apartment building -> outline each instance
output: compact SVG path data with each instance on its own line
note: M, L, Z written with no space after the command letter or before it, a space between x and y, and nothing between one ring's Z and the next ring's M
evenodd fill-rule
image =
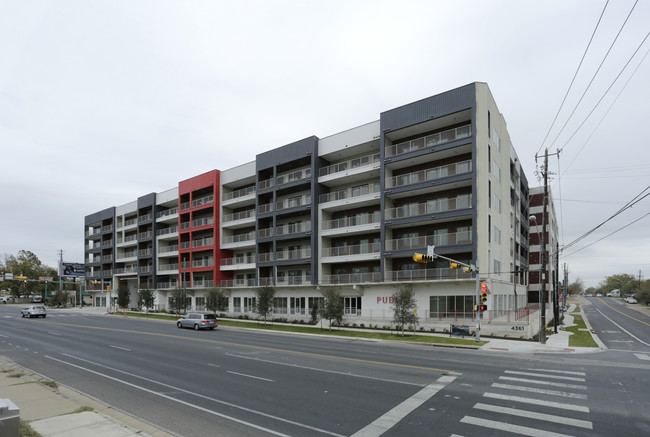
M204 291L219 286L229 293L229 315L254 315L256 288L267 284L275 287L274 313L281 317L307 319L314 304L322 303L324 287L337 287L343 294L346 323L387 324L392 318L392 295L401 284L408 284L415 292L420 325L447 324L452 320L473 319L477 283L474 273L450 268L450 262L439 257L426 264L415 263L412 256L434 246L436 254L478 267L480 281L487 284L489 293L487 320L526 306L529 252L528 183L510 139L505 122L486 83L474 83L380 113L379 119L324 138L308 137L257 155L254 161L230 169L213 171L179 183L176 188L144 196L131 203L85 216L85 247L86 279L97 305L110 305L116 288L127 285L134 295L142 287L156 290L156 307L167 310L169 291L182 286L191 291L190 308L201 309L205 304Z
M529 265L530 273L529 278L528 301L532 303L539 303L541 296L541 286L544 281L546 291L545 296L547 304L552 304L554 293L558 292L559 274L558 257L558 224L550 187L547 192L546 227L544 231L544 216L543 212L544 186L530 188L529 195L530 230L529 247ZM542 250L546 253L545 265L546 277L542 279ZM545 249L542 248L542 235L545 231Z

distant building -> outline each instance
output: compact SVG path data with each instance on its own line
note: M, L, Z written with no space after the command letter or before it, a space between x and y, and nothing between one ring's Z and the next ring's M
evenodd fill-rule
M541 285L542 253L541 240L543 225L543 205L544 191L543 187L534 187L530 189L529 211L531 216L536 218L530 220L530 245L528 301L532 303L540 303ZM546 302L552 304L553 292L558 288L559 274L557 262L558 246L558 226L552 194L549 187L548 192L545 246L546 256Z
M344 295L345 323L388 324L392 318L391 297L400 284L410 284L415 292L421 326L449 325L449 321L472 321L477 284L473 274L450 268L449 262L439 258L428 264L413 263L413 253L425 253L429 245L440 255L480 267L480 280L489 284L488 321L527 305L529 185L510 140L505 122L486 83L474 83L380 113L379 119L324 138L310 137L259 154L254 161L223 171L216 170L179 182L177 187L143 196L120 207L111 207L85 217L85 274L97 305L111 305L106 288L128 287L133 293L145 287L156 291L156 308L167 311L169 291L182 286L191 290L188 309L203 309L206 288L221 287L229 291L229 315L253 315L256 287L270 284L277 289L273 310L276 317L308 319L312 306L323 301L322 288L338 286Z

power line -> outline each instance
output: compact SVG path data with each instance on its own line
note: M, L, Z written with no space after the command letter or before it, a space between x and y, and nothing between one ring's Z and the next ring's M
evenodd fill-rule
M604 14L608 4L610 0L607 0L592 34L588 44L584 52L581 60L575 72L571 82L569 86L558 110L552 123L537 152L539 154L547 139L551 131L554 126L572 87L585 58L591 44Z
M596 77L603 65L629 19L639 0L637 0L633 6L613 41L594 74L579 100L576 104L574 108L552 143L551 146L552 147L566 127L591 86Z

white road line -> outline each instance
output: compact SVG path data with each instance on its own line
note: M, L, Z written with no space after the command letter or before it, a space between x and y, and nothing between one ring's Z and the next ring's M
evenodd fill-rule
M273 380L265 378L247 374L231 371L227 371L227 373L250 378L262 380L270 382L274 382Z
M593 425L591 421L582 420L561 416L542 413L524 410L481 403L476 403L474 408L487 411L515 416L528 418L577 427L593 430Z
M373 422L352 435L351 437L376 437L381 435L387 431L418 407L428 400L447 385L456 379L456 376L445 375L440 377L437 381L427 386L386 413Z
M422 387L426 384L395 380L368 376L355 374L347 372L336 371L300 365L289 363L285 363L271 360L263 359L256 357L244 356L230 353L226 353L225 355L237 358L269 363L277 365L285 366L321 372L342 375L347 377L351 377L375 380L385 382L412 385Z
M558 387L575 389L586 390L588 386L581 385L571 384L549 381L538 380L523 378L512 377L504 376L500 376L498 380L504 380L508 381L521 382L533 384L538 384L542 385Z
M126 351L132 351L132 349L122 347L114 345L108 345L112 348L118 349Z
M541 406L561 409L573 411L589 413L589 407L584 406L544 400L499 394L487 392L482 396L489 398L536 405Z
M596 312L597 310L601 315L607 319L626 333L633 338L647 346L650 346L650 344L642 340L635 336L627 330L615 322L610 318L603 313L603 312L596 308Z
M48 331L48 334L56 336L59 336L62 335L56 332Z
M582 394L541 389L529 387L511 385L509 384L505 384L493 383L491 387L513 390L542 394L578 399L587 399L586 395Z
M544 430L521 426L500 422L468 416L465 416L461 421L461 422L493 429L510 432L532 437L570 437L570 435L551 432Z
M638 358L642 360L650 360L650 356L646 354L635 353L634 355Z
M582 376L586 376L586 372L570 371L557 370L543 369L533 368L529 368L525 370L529 370L537 372L544 372L555 373L573 375Z
M507 370L504 373L519 375L526 376L531 376L548 378L580 382L585 382L585 378L573 377L565 376L551 375L547 375L538 373Z
M68 354L62 354L62 355L103 368L135 378L159 385L171 390L184 393L243 411L311 430L324 434L336 437L344 437L343 435L290 420L221 400L190 391L118 369ZM107 375L97 371L46 355L45 357L50 359L88 372L158 396L208 413L229 420L257 429L259 429L271 434L282 436L286 435L258 425L230 416L184 401L179 400L177 397L172 396L124 381L118 378Z

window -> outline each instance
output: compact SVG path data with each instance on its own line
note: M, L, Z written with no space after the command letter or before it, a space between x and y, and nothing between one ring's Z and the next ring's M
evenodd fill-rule
M241 298L239 297L234 297L233 300L233 311L236 313L241 312Z
M500 261L495 259L493 262L494 267L493 270L494 270L493 273L498 274L502 273L501 272L501 263Z
M311 312L315 305L319 309L323 308L325 303L325 298L323 297L309 297L308 300L308 308Z
M488 172L492 171L491 170L491 147L492 146L488 145L488 164Z
M501 233L500 228L499 228L496 226L494 226L494 242L498 244L502 243L501 242Z
M256 308L256 298L254 297L244 297L243 300L243 312L248 312L250 313L255 312Z
M495 176L498 181L501 181L501 173L500 168L496 162L497 161L493 162L493 172Z
M491 127L491 115L489 110L487 115L488 117L487 122L488 120L488 137L490 137Z
M287 314L288 310L288 304L287 300L289 300L285 297L277 297L273 298L273 313L278 314Z
M290 313L293 314L305 314L305 297L291 297L290 300Z
M465 226L463 227L458 227L457 230L457 243L467 243L471 241L471 226Z
M344 314L351 315L361 315L361 297L344 297Z
M497 194L494 194L494 208L496 212L501 213L501 200Z
M475 296L471 295L453 295L451 296L430 296L430 305L429 309L430 317L438 318L463 316L470 315L474 311Z

